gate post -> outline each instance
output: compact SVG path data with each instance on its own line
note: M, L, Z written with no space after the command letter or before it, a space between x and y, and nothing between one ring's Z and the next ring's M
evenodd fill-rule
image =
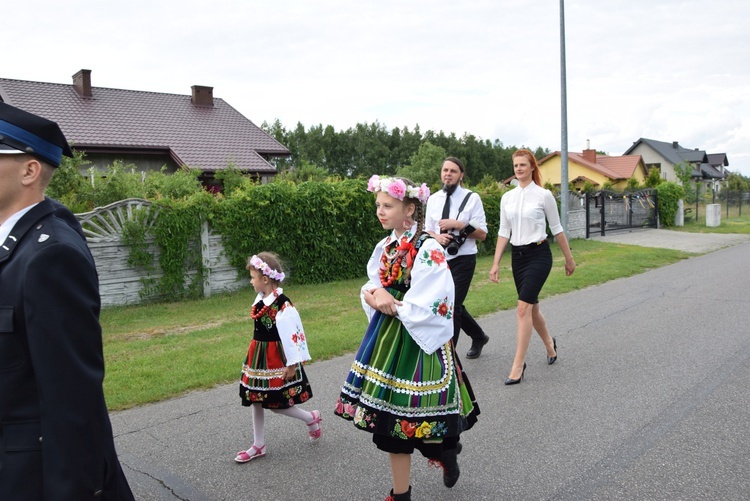
M628 227L632 228L633 226L633 199L634 197L632 193L628 195L628 202L627 207L628 211L627 218L627 223Z
M603 192L600 192L601 201L600 216L600 232L601 236L605 236L605 223L606 225L605 216L605 201L606 197Z
M585 224L586 230L585 237L587 240L590 236L590 217L589 213L590 207L590 194L587 192L584 193L585 201Z

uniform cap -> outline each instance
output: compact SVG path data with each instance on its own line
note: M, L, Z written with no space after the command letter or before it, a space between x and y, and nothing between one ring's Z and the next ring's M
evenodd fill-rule
M24 153L29 154L55 167L59 167L63 154L72 158L73 154L69 145L57 123L19 109L5 103L0 102L0 154L15 154Z

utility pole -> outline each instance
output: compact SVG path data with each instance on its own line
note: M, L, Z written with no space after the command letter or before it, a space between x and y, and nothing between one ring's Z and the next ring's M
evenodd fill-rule
M565 27L564 14L564 0L560 0L560 59L561 81L561 223L567 236L568 230L568 212L569 198L568 175L568 142L567 119L567 102L566 77Z

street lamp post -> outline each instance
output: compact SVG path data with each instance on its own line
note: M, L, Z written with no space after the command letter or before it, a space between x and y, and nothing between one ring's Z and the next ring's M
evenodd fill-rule
M564 0L560 0L560 59L561 81L561 222L563 229L567 236L568 230L568 205L569 201L568 172L568 142L567 119L567 102L566 79L565 31L564 12Z

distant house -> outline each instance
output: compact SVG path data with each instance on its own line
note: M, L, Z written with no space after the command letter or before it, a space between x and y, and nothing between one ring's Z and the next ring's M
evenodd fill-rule
M182 168L201 170L200 178L205 186L215 186L214 173L230 166L246 172L265 183L278 172L271 162L274 157L288 157L289 150L220 98L213 98L213 87L194 85L190 95L183 95L96 87L92 86L90 70L81 70L74 75L72 84L58 84L0 78L0 101L58 122L73 149L85 152L86 158L96 169L102 169L116 160L135 165L140 171L167 169L170 173Z
M620 190L625 188L630 178L634 178L642 185L648 173L642 158L638 155L613 156L599 155L594 149L587 149L580 153L568 152L568 181L577 189L582 189L587 182L596 189L600 189L607 183L611 184L613 189ZM561 185L561 166L562 162L561 153L556 151L539 160L538 163L543 182L548 182L558 187Z
M624 154L638 154L642 156L648 168L658 168L663 180L674 182L680 181L675 172L675 165L690 166L692 173L692 178L695 182L705 184L708 189L714 188L718 191L722 180L726 178L729 172L725 169L729 164L726 153L708 154L703 150L683 148L677 141L669 142L657 141L652 139L640 138Z

